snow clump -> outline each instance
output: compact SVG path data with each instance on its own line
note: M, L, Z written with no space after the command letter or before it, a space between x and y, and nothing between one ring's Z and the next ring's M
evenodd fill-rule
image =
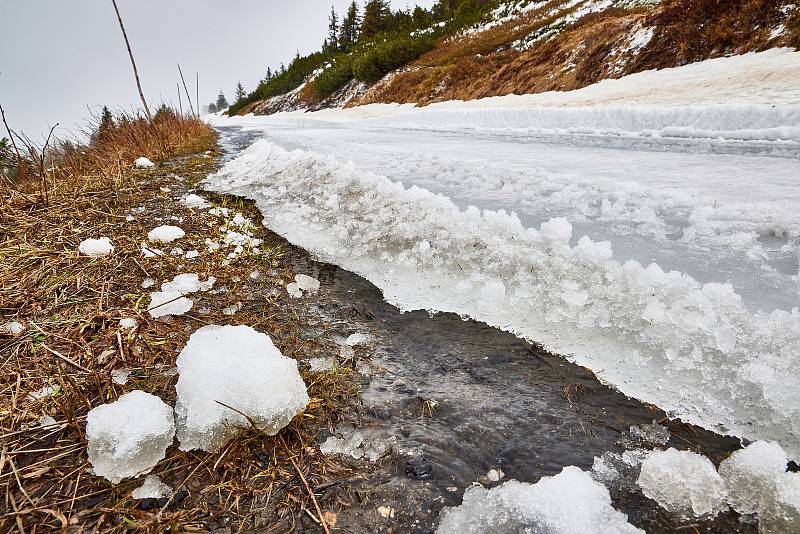
M221 326L211 325L197 330L191 337L177 359L179 378L176 386L177 396L176 408L177 430L181 450L201 449L212 452L217 450L240 429L250 427L251 422L269 435L274 435L305 409L309 399L305 385L299 374L296 361L282 355L272 342L270 337L247 326Z
M298 285L300 289L309 293L314 293L320 289L320 284L319 280L310 276L302 274L297 274L295 277L295 281Z
M161 499L170 497L172 494L172 489L169 485L162 483L161 479L156 475L147 475L142 485L132 491L132 497L135 499Z
M120 327L126 329L133 329L137 327L138 323L136 319L132 318L122 318L119 322Z
M166 282L161 285L161 291L151 293L151 302L148 308L150 315L155 318L171 315L181 315L192 309L193 301L184 295L201 291L205 292L211 289L216 280L214 277L209 277L207 281L201 282L198 275L193 273L176 275L171 282Z
M98 257L113 253L115 248L108 237L102 237L98 239L84 239L79 245L79 252L84 255L91 257Z
M745 448L735 452L720 464L719 471L729 490L728 502L738 512L744 514L758 513L761 532L772 533L795 532L800 531L800 473L790 473L786 471L788 461L786 453L779 444L762 441L757 441Z
M175 427L172 409L156 396L137 390L122 396L115 402L94 408L88 413L86 430L89 460L96 474L104 477L115 484L128 477L138 476L151 470L165 455L166 449L172 444L175 432Z
M17 336L21 334L25 331L25 326L21 323L17 321L13 321L0 326L0 334L9 334L13 336Z
M155 167L155 164L147 158L145 157L141 157L136 160L135 161L135 166L138 168L150 168Z
M148 234L148 239L153 242L169 243L185 236L185 232L180 227L168 225L162 225L151 230Z
M188 208L201 209L207 208L212 205L204 198L196 194L189 194L188 196L184 197L181 201L184 206Z
M655 500L662 508L685 519L704 517L713 517L726 508L725 501L727 494L725 484L710 460L704 456L688 451L681 451L671 448L664 451L659 450L651 452L642 463L640 475L637 482L645 496Z
M643 531L628 523L625 515L613 508L608 490L601 484L591 479L588 474L575 466L564 467L560 474L550 477L543 477L535 485L512 480L490 490L477 485L467 489L461 506L443 509L436 534L505 534L511 532L527 532L547 534L594 534L600 532L612 532L620 534L642 533Z

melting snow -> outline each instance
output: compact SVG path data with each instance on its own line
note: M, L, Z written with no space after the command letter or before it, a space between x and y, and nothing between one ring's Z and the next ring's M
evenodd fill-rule
M149 471L164 457L166 449L172 444L175 432L175 428L172 409L156 396L140 391L134 391L120 397L117 401L94 408L88 413L86 431L89 459L96 475L104 477L113 483L118 483L124 478L135 476Z
M177 402L175 409L181 450L201 449L208 451L216 451L240 429L250 427L251 422L269 435L274 435L304 409L309 400L305 385L299 374L296 361L283 356L273 344L270 337L247 326L208 326L195 331L177 359L179 378L176 386Z
M109 238L107 237L102 237L98 239L87 239L82 241L79 245L79 252L84 255L92 257L97 257L106 255L114 252L114 247Z
M181 200L181 203L188 208L201 209L209 208L211 205L206 199L196 194L189 194Z
M155 164L147 158L145 157L139 157L135 162L135 166L138 168L150 168L155 167Z
M169 485L162 483L160 478L156 475L147 475L142 485L139 487L133 490L131 496L135 499L161 499L170 497L172 494L172 489Z
M185 233L182 229L176 226L166 225L162 225L151 230L148 234L148 239L153 242L168 243L184 237Z

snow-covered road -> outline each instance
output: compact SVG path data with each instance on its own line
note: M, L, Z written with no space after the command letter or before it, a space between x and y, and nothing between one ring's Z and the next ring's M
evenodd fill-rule
M269 227L323 259L360 274L380 287L388 300L403 309L454 311L516 333L585 365L624 392L716 430L780 441L795 457L800 456L800 379L795 371L800 363L800 128L800 54L778 50L627 77L570 93L502 97L467 103L445 103L422 109L393 105L215 120L216 125L258 130L263 137L211 179L207 187L255 199Z

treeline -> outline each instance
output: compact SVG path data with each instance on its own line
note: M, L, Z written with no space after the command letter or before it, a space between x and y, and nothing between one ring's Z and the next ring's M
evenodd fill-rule
M439 0L430 10L418 6L413 9L392 11L387 0L367 0L363 7L354 0L341 18L332 7L329 16L329 28L320 50L306 56L297 55L287 66L282 65L277 69L268 68L265 77L251 93L240 92L227 112L233 116L250 103L288 93L303 84L314 72L319 71L314 84L317 97L321 99L332 94L354 79L372 84L388 73L416 59L433 48L438 40L478 21L501 0Z

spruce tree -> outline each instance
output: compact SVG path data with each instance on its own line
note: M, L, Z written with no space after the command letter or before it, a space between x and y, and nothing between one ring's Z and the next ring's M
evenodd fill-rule
M102 141L115 127L113 116L107 106L103 106L100 117L100 122L99 122L96 134L96 141Z
M361 38L368 39L383 31L387 28L388 21L391 16L391 11L386 0L369 0L365 7L364 16L361 27Z
M326 43L327 43L327 50L329 53L338 50L339 46L338 40L339 26L338 21L338 17L333 6L332 5L331 10L329 17L329 31Z
M216 113L217 111L216 104L213 102L208 105L208 113Z
M235 94L235 101L238 102L244 99L246 95L245 89L244 88L241 82L238 82L236 87Z
M229 105L225 96L223 92L221 91L220 90L216 103L216 110L221 111L228 108L230 106Z
M339 38L339 45L342 50L348 50L358 41L359 35L360 18L357 3L353 0L350 5L342 22Z

